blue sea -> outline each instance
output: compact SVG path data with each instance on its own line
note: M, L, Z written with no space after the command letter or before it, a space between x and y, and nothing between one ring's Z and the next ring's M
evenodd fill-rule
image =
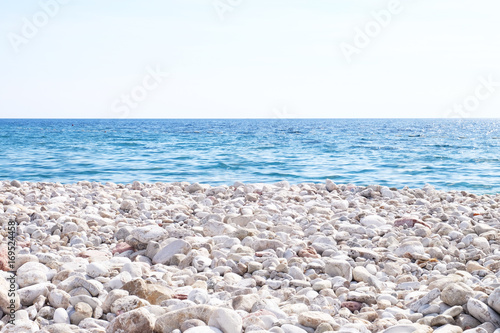
M291 183L312 182L324 182L327 177L337 183L362 185L377 184L398 188L409 187L421 187L427 183L441 190L464 190L476 193L500 193L500 119L244 119L149 120L131 119L118 120L88 119L0 119L0 180L73 183L82 180L103 182L128 183L137 180L144 182L170 182L185 181L212 184L232 184L236 181L270 183L286 180Z

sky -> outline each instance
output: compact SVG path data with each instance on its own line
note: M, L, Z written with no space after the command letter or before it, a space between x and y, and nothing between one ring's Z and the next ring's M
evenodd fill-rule
M500 2L496 0L241 0L0 0L0 118L446 118L500 118L500 19Z

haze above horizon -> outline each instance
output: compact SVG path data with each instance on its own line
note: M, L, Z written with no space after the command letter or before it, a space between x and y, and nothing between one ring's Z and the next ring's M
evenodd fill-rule
M191 0L148 1L147 5L136 0L109 0L105 2L94 0L50 0L14 2L0 0L0 112L1 118L349 118L500 118L500 45L496 42L500 24L496 16L500 9L498 1L444 0L396 1L362 0L358 1L296 0Z

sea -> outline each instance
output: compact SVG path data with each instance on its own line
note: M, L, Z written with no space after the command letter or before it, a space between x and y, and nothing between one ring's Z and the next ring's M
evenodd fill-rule
M322 183L328 178L339 184L371 185L376 184L400 189L404 187L419 188L429 184L440 190L466 191L479 194L500 194L500 119L118 119L0 119L0 180L73 183L83 180L99 182L130 183L136 180L143 182L196 182L214 185L226 184L231 185L236 181L248 183L272 183L285 180L291 183Z

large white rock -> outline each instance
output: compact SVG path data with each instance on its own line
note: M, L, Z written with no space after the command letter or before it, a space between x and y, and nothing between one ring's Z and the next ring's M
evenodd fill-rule
M155 318L153 314L152 314L144 308L142 307L119 315L110 323L106 329L106 333L125 332L141 332L143 333L152 332L154 328Z
M71 296L66 292L62 290L58 289L53 289L48 295L48 299L51 306L55 308L62 308L67 309L70 304L69 300Z
M338 187L332 180L328 179L326 179L326 187L327 191L331 192L337 189Z
M329 314L317 311L308 311L306 312L300 313L298 317L298 322L302 325L308 327L310 327L316 329L320 324L324 323L328 323L333 321L333 319Z
M375 287L379 293L382 290L383 286L381 282L364 267L362 266L358 266L353 269L353 279L359 282L364 282Z
M18 294L22 305L28 306L32 305L35 299L40 295L47 296L49 292L49 288L51 290L55 289L55 286L49 283L42 283L33 285L19 289Z
M65 223L64 223L62 231L63 234L67 234L71 233L79 231L78 230L78 226L76 223L72 222L67 222Z
M203 232L205 236L209 236L211 237L219 235L225 235L234 233L237 229L231 225L213 220L210 220L203 225Z
M500 287L497 287L490 295L488 298L488 305L492 308L498 313L500 314Z
M164 229L156 225L148 225L150 226L145 226L137 228L132 230L131 235L135 238L142 243L148 243L152 241L160 241L166 237L167 237L168 232Z
M382 226L386 224L386 220L380 216L376 215L368 215L370 216L363 217L360 221L361 224L365 226L371 226L378 227Z
M394 252L395 256L402 256L407 253L414 254L425 254L425 250L423 246L420 242L416 241L406 241L401 244Z
M469 298L467 305L467 309L470 314L481 322L483 323L490 322L498 328L500 328L500 315L491 308L486 304L474 298Z
M461 306L467 303L468 299L473 296L474 292L471 288L462 282L457 282L459 283L454 283L449 285L442 290L441 295L441 300L445 303L450 306L460 305Z
M204 256L195 256L197 257L193 258L192 265L198 272L204 271L203 270L211 265L212 261L213 260L209 258Z
M208 322L208 326L213 326L219 329L224 333L240 333L242 330L242 318L238 314L238 313L233 310L228 309L224 308L217 308L212 314Z
M133 210L136 206L136 205L133 201L129 200L125 200L121 203L120 208L121 210L125 211L129 212L127 211Z
M129 262L131 263L127 263L121 268L121 272L128 272L130 275L132 279L137 278L141 278L142 276L142 267L141 263L135 262Z
M332 260L327 262L325 266L325 272L329 275L333 277L336 276L340 276L347 280L347 281L351 281L352 279L352 271L353 269L349 262L345 260L335 259L337 260Z
M110 271L108 266L104 263L100 262L91 262L86 268L86 274L94 278L101 276L105 276L109 274Z
M17 282L20 288L22 288L40 283L47 282L47 273L49 270L46 266L40 263L36 262L27 262L18 268L17 273Z
M53 318L54 322L57 323L69 324L70 322L70 320L69 316L67 312L64 308L57 308L54 313Z
M193 183L193 184L186 186L185 190L189 193L194 193L198 191L204 191L204 190L203 186L198 183Z
M197 288L194 288L188 295L188 300L193 302L196 304L206 304L209 300L210 298L206 290Z
M332 207L336 209L343 210L347 210L349 207L349 202L346 200L335 200L333 201L332 202Z
M192 248L190 244L184 240L179 239L172 242L158 251L156 255L153 258L153 264L167 264L171 260L174 255L179 254L187 254Z

